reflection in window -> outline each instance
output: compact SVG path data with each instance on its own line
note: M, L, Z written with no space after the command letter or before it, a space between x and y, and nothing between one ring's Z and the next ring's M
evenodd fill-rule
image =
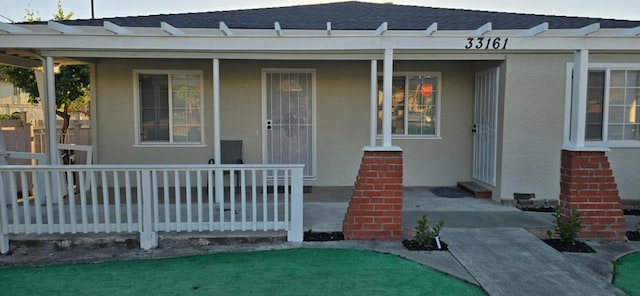
M437 136L438 108L437 108L439 92L437 75L407 75L405 76L394 76L392 82L392 134L397 135L414 135ZM377 123L378 133L382 132L382 115L383 85L382 78L378 79L378 119Z

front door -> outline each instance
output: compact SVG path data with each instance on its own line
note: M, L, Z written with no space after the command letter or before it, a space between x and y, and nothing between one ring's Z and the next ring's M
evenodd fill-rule
M315 83L315 71L307 69L264 69L263 75L263 162L270 164L305 164L304 175L306 179L315 178L315 114L314 105Z
M496 159L497 155L496 151L497 141L497 106L499 83L499 68L491 69L476 73L475 84L475 100L474 123L473 129L474 133L473 173L472 177L477 180L495 186L496 184Z

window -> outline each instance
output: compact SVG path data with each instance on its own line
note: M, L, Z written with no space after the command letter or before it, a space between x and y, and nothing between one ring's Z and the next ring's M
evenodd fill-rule
M392 81L392 134L395 136L410 136L433 137L439 136L439 85L440 77L439 73L423 73L419 74L394 75ZM382 133L382 116L383 86L382 77L378 78L378 114L377 127L378 133Z
M138 131L139 135L137 143L142 144L202 144L203 133L202 126L202 75L198 72L179 72L165 73L153 71L141 72L136 73L138 85L137 102L139 121Z
M640 70L614 69L603 69L601 70L590 70L588 76L587 106L585 139L589 141L625 142L634 141L640 141Z

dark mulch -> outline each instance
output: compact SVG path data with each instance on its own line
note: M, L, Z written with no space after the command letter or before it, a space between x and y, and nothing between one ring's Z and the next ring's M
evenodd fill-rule
M640 209L625 209L623 210L624 214L625 215L631 215L640 216Z
M626 235L629 241L640 241L640 233L637 231L628 231L627 230Z
M343 232L318 232L306 231L308 232L304 232L303 240L306 241L335 241L344 240L344 236Z
M472 196L470 193L465 190L455 187L437 187L429 189L432 193L439 197L457 198L461 198L465 197Z
M519 209L523 211L540 212L553 212L556 210L552 207L518 207Z
M406 239L402 241L402 243L406 249L413 251L447 251L448 249L448 245L440 239L441 250L437 248L437 243L435 239L433 239L431 245L423 245L419 244L414 240L410 240Z
M560 239L543 239L544 242L558 251L563 252L587 253L595 253L595 250L585 243L581 241L576 241L574 244L561 242Z

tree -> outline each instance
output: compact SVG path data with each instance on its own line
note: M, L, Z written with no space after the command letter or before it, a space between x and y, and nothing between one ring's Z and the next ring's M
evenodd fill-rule
M86 104L89 85L89 71L87 65L63 65L55 76L56 93L56 114L63 119L63 124L62 128L63 140L69 126L70 118L69 112L72 105L82 105ZM5 80L24 90L29 96L29 102L33 104L38 104L41 100L34 71L31 69L27 69L9 66L0 66L0 71L5 75ZM58 0L57 8L57 13L52 15L54 20L58 21L72 19L74 12L65 13L62 7L61 0ZM42 19L28 6L26 10L25 20L29 22L39 21Z

